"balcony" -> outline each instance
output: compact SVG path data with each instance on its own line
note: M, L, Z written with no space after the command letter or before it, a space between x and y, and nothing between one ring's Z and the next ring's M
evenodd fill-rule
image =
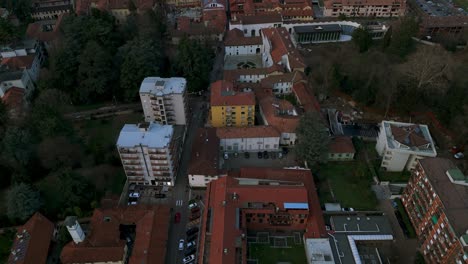
M121 155L121 159L124 160L139 160L139 157L136 155Z
M150 160L167 160L167 156L165 155L151 155L150 158Z

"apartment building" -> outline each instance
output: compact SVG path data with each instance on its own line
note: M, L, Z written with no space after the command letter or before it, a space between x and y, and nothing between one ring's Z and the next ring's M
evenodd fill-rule
M381 167L389 171L397 171L410 170L416 167L417 161L426 157L436 157L437 154L433 140L430 134L428 126L426 125L388 121L382 121L376 147L378 154L383 157Z
M205 195L203 214L198 256L198 263L247 263L247 242L246 235L250 232L298 232L303 233L305 238L313 238L326 237L325 224L310 170L300 169L243 168L238 172L230 172L228 176L210 182Z
M187 83L185 78L175 77L170 78L148 77L142 81L139 92L146 122L157 122L166 125L166 124L173 125L186 125L187 109L187 90L186 92Z
M239 91L235 90L231 82L220 80L211 84L211 95L210 102L211 106L210 111L211 125L214 127L237 126L253 126L255 123L255 94L251 91Z
M364 2L360 0L324 0L324 16L331 17L337 17L341 15L345 15L347 17L395 17L404 16L406 9L406 0L370 0Z
M168 125L162 125L153 122L136 125L134 124L126 124L121 131L117 143L118 150L127 178L129 182L143 185L162 186L174 186L177 170L179 157L178 148L179 140L174 137L174 130L172 126Z
M427 263L456 264L468 263L468 179L450 160L442 158L429 158L419 161L402 196L402 202L416 231L420 244L420 249Z
M73 2L70 0L37 0L32 2L31 17L35 20L45 20L56 19L60 16L64 14L69 13L73 11Z

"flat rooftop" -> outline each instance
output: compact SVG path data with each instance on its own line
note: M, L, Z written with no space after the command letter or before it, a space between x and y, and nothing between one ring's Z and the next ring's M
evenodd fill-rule
M459 237L462 235L468 230L468 187L463 185L452 183L446 173L448 170L455 169L456 167L451 160L443 158L428 158L419 161L427 177L435 191L443 203L445 213L452 227Z
M149 93L154 95L161 96L169 94L175 94L173 93L180 94L185 91L187 82L185 78L177 77L168 78L152 77L146 77L141 84L139 92L142 93Z
M297 26L293 27L295 32L300 34L303 33L311 33L330 32L342 32L341 26L338 24L322 24L324 25L319 25L301 26Z
M168 146L172 139L174 132L174 128L170 125L162 125L155 123L150 123L148 124L126 124L122 129L119 136L117 143L117 147L134 147L141 146L153 148L164 148Z
M306 253L309 264L333 264L335 263L332 250L331 244L329 239L325 238L317 238L313 239L306 239Z

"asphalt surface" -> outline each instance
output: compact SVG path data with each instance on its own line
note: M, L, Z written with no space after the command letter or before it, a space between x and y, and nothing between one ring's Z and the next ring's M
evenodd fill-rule
M187 171L190 159L191 147L193 142L196 129L201 126L204 118L204 111L199 110L203 104L201 96L197 98L190 98L189 106L194 110L191 111L192 115L190 124L187 130L187 135L184 145L178 174L176 179L175 186L172 190L172 198L169 202L169 204L173 209L171 213L171 224L167 246L166 259L167 264L183 263L182 259L184 258L184 251L178 250L178 244L180 239L186 240L186 235L185 233L189 215L188 207L189 193ZM179 223L174 223L175 215L178 211L181 215L181 219Z

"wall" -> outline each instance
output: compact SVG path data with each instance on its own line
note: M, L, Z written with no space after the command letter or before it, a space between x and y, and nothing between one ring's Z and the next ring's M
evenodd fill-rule
M253 37L252 33L254 32L255 36L260 36L260 29L265 28L280 27L284 24L280 21L274 23L254 24L247 24L249 25L241 24L229 24L229 30L236 28L244 32L244 36L247 37Z
M185 94L174 94L172 97L172 107L174 108L174 112L175 116L174 116L176 125L185 125L186 123L186 109Z
M352 161L354 158L354 153L329 153L328 156L328 160L333 161Z
M231 106L231 112L236 112L236 115L229 114L231 116L231 120L236 122L233 126L248 126L247 116L248 118L248 110L251 106L252 119L251 123L254 124L255 120L255 106L241 105L243 106ZM227 110L228 106L211 106L211 125L214 127L224 127L229 125L226 120L226 116L228 115ZM245 119L242 119L242 112L244 112Z
M281 135L280 144L283 145L294 145L297 139L296 134L297 133L292 133L282 132Z
M189 185L192 187L199 188L206 188L208 183L214 180L218 179L218 176L211 176L199 175L195 175L189 174L188 177L189 181Z
M258 138L238 138L220 139L220 147L222 151L244 152L245 151L265 151L263 150L274 151L279 150L279 137L262 137Z
M238 55L248 55L259 54L262 47L262 45L245 45L241 46L225 46L225 55L231 55L229 56ZM258 50L258 54L257 52Z

